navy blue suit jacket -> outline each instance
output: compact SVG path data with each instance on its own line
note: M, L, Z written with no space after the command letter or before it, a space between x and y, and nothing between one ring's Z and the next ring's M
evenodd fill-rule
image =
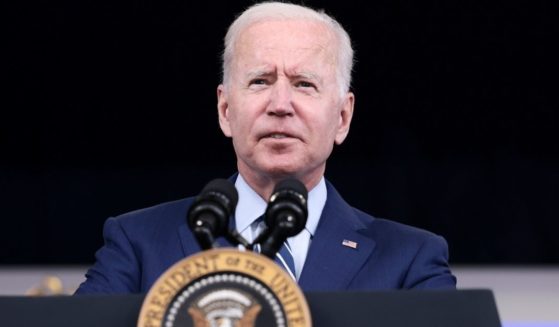
M300 287L305 291L348 290L363 290L455 288L456 281L448 266L448 247L443 238L429 232L384 219L375 218L348 205L341 197L331 184L327 182L327 200L315 234L312 240L299 282ZM86 274L87 279L77 290L76 294L105 293L145 293L165 270L178 261L199 251L199 246L186 224L185 215L194 198L187 198L128 213L106 221L103 232L105 244L96 254L96 263ZM357 249L342 245L344 239L357 242ZM228 245L224 239L219 239L221 244Z

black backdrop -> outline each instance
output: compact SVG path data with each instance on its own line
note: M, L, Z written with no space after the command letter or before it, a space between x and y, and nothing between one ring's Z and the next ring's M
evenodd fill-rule
M327 176L350 203L368 212L431 230L448 238L452 263L559 263L559 204L559 110L555 48L559 34L556 8L548 2L411 0L363 2L333 1L305 1L307 5L323 8L340 20L352 36L357 57L353 86L356 97L356 112L348 140L335 150L327 168ZM34 0L13 5L7 11L7 34L3 39L3 90L0 129L0 204L1 208L0 263L17 264L91 263L94 251L102 244L101 228L107 217L161 202L196 194L209 179L230 176L236 169L230 141L222 136L217 123L215 88L220 78L219 56L226 27L252 1L154 1L150 0L48 1Z

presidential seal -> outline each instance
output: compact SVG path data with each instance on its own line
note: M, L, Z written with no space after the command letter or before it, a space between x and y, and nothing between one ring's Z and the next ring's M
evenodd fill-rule
M232 248L208 250L189 257L180 261L167 270L156 282L148 293L143 303L138 322L138 327L181 327L185 326L202 327L247 327L258 326L305 327L312 326L310 312L303 294L294 280L279 266L268 258L250 251L239 251Z

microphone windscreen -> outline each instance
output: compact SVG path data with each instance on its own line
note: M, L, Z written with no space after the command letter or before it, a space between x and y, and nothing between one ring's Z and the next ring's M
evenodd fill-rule
M205 198L209 196L216 196L221 199L221 204L225 206L228 211L229 216L232 213L237 204L238 200L238 194L236 189L233 184L229 180L225 179L214 179L205 186L201 192L200 197Z
M295 192L299 194L306 200L307 200L308 196L308 192L304 184L298 180L293 178L289 178L281 181L276 185L272 194L272 196L275 194L285 191Z
M287 238L298 234L305 228L308 213L307 204L308 191L303 183L296 179L290 178L281 181L276 185L272 194L266 210L264 220L267 227L266 234L259 235L258 239L261 245L261 253L273 259Z
M265 222L268 227L274 230L288 236L293 236L299 233L305 226L308 214L307 207L307 202L308 192L303 183L296 179L290 178L281 181L276 185L270 199L265 215Z

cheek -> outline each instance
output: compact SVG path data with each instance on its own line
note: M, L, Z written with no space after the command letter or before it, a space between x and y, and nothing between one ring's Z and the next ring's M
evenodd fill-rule
M336 113L330 112L327 114L325 114L321 117L316 117L314 121L315 126L312 127L316 130L318 135L322 139L323 143L327 139L331 139L336 133L340 120Z
M246 110L238 110L239 107L236 107L237 110L230 110L230 122L231 130L233 138L240 138L244 139L248 137L250 133L254 120L252 116L250 111Z

